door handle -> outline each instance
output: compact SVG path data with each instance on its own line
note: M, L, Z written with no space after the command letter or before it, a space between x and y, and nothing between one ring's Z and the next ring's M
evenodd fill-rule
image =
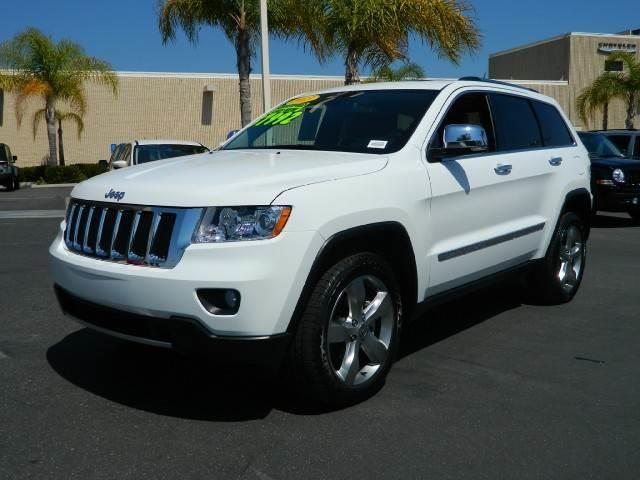
M562 164L563 158L561 157L552 157L549 161L550 165L553 166L558 166Z
M512 165L510 164L505 164L499 163L494 169L495 173L499 175L507 175L511 173L512 169Z

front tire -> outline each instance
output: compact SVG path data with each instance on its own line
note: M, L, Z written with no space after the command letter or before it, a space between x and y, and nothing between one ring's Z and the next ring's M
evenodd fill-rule
M541 303L551 305L565 303L571 301L579 289L582 279L586 262L586 227L580 217L571 211L561 215L546 255L537 269L534 273L531 289L536 300Z
M15 190L15 182L14 177L10 177L6 184L6 187L7 191L11 192Z
M402 304L400 290L393 271L386 260L373 253L360 253L341 260L327 270L316 284L302 316L293 342L291 363L296 383L311 398L332 406L345 406L360 402L374 394L382 387L393 362L397 347L402 315Z

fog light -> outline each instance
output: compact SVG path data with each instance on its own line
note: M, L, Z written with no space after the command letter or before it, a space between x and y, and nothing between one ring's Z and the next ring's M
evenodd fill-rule
M241 301L241 297L240 292L234 289L197 289L197 295L203 307L210 313L216 315L233 315L238 312Z

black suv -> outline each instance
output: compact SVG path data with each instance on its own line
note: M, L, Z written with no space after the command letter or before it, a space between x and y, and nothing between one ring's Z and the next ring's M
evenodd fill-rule
M594 213L598 211L628 212L634 220L640 222L640 160L631 159L626 157L607 136L599 132L579 132L578 135L589 152L591 160L591 189L594 196L594 202L593 207Z
M631 158L636 160L640 160L640 130L630 129L617 129L598 132L606 136L620 151L625 157Z

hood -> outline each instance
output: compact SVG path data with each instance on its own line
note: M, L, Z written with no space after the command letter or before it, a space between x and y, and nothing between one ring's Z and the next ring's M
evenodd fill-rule
M591 165L598 166L616 168L632 167L640 168L640 160L635 160L627 158L615 157L591 157Z
M305 185L372 173L383 169L388 161L387 157L369 154L338 152L293 150L239 150L235 151L221 151L158 161L146 164L113 171L92 178L76 186L72 193L72 197L86 200L141 205L188 207L213 206L268 205L283 191Z

